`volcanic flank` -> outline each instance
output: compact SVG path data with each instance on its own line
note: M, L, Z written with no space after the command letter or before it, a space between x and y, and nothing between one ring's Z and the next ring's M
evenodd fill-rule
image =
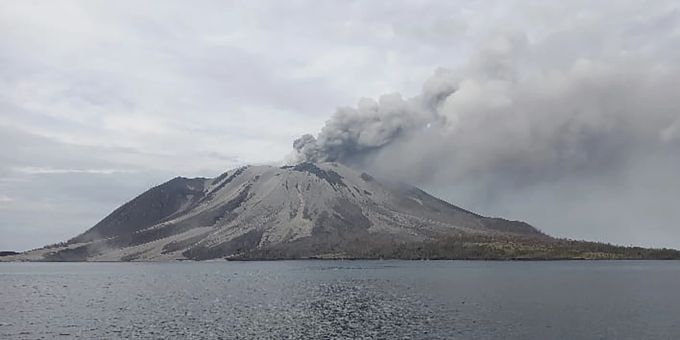
M3 260L66 261L94 261L242 259L358 258L547 259L564 258L679 258L677 251L618 247L596 243L561 240L547 236L526 223L481 216L438 199L412 186L378 180L365 173L360 173L337 163L312 163L304 162L290 167L248 166L229 171L213 179L178 177L147 191L117 209L86 232L66 242L12 256L3 257Z

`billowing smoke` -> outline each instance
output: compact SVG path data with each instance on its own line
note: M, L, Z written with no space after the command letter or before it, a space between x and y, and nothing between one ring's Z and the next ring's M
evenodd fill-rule
M294 142L296 160L333 161L390 172L395 162L408 169L409 176L421 180L444 173L448 179L499 171L515 176L521 182L574 174L583 171L595 171L618 166L641 148L670 148L677 139L680 125L680 101L677 90L680 86L680 75L674 65L622 58L613 62L579 59L562 69L529 69L521 73L521 55L518 49L526 49L525 43L503 39L495 49L484 49L471 65L455 71L440 69L426 82L420 95L407 99L398 94L383 95L379 100L362 99L356 108L342 107L330 118L317 136L305 135ZM433 162L439 170L432 172Z
M296 140L293 145L297 153L297 160L316 161L335 161L355 163L357 159L376 152L398 140L408 138L419 132L430 128L433 124L440 126L445 123L445 118L438 112L437 107L451 94L455 91L455 84L443 76L447 71L441 70L442 76L435 76L428 84L424 93L417 97L405 100L398 94L383 95L377 103L375 100L363 98L356 108L346 107L338 110L322 129L317 138L308 134Z
M663 40L659 46L647 47L646 51L605 51L598 55L548 57L560 51L557 43L530 43L523 35L500 36L482 47L467 65L448 70L440 68L426 81L420 94L407 100L398 94L387 94L376 100L362 99L356 108L339 108L316 136L306 135L294 142L294 161L338 161L379 175L424 186L454 201L491 214L508 214L542 223L561 225L560 234L571 236L568 223L580 224L571 228L596 228L605 223L627 224L616 219L602 217L621 209L640 209L636 197L655 194L651 188L665 182L667 188L661 199L680 202L680 190L675 176L648 178L653 173L669 174L671 169L680 169L680 66L668 52L669 44L679 39ZM609 200L611 210L601 216L557 222L544 215L569 203L559 200L551 210L539 202L529 211L527 200L560 196L582 202L574 206L572 214L586 214L584 205ZM640 220L666 228L680 219L677 213L663 210L661 220L658 211L639 211ZM519 208L518 197L525 200L526 206ZM607 189L606 193L597 189L604 183ZM598 202L591 202L590 192L597 197ZM555 219L565 219L557 213Z

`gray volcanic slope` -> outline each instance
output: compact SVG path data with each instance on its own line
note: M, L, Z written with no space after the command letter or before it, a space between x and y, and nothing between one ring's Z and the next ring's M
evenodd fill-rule
M147 191L117 209L89 230L67 242L21 254L19 259L67 261L107 261L236 258L254 257L262 258L358 257L365 253L366 248L397 244L424 242L455 236L547 237L526 223L480 216L438 199L412 186L384 182L336 163L302 164L278 168L270 166L247 166L227 172L213 179L178 177Z

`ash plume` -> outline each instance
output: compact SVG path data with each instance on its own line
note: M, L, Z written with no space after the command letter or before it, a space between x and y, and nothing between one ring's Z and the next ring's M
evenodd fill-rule
M377 100L361 99L356 107L342 107L335 112L316 136L306 134L294 142L294 161L336 161L351 165L387 171L396 162L408 168L408 176L426 179L446 173L446 178L458 178L472 174L501 172L513 174L519 180L526 176L554 178L581 172L595 172L618 165L641 148L663 149L677 146L680 117L680 101L674 90L680 86L680 73L675 65L637 58L621 58L614 60L577 59L563 67L549 69L531 65L526 40L501 37L494 45L482 48L470 64L455 70L439 69L425 83L419 95L405 100L400 94L385 94ZM428 164L436 163L439 170L433 174ZM420 174L418 168L424 168L425 174Z
M362 99L357 106L339 108L315 136L308 134L294 141L293 161L337 161L381 176L425 186L447 198L484 212L535 216L534 221L549 220L537 205L531 212L512 203L517 195L536 197L555 195L575 196L574 188L593 187L605 182L615 189L600 191L597 198L613 202L611 209L635 209L638 204L632 197L651 195L650 188L673 179L664 177L650 178L634 170L644 165L650 173L680 168L680 97L676 94L680 85L680 67L670 59L654 52L567 58L560 62L542 57L554 44L529 43L521 34L497 37L481 48L468 64L454 69L439 69L426 81L420 94L406 100L399 94L382 95L378 100ZM675 213L664 211L661 219L654 217L648 221L662 229L678 217ZM663 198L678 201L680 190L677 185L671 185ZM604 218L598 215L597 222L586 217L578 221L582 228L592 228ZM590 200L584 196L574 210L579 214ZM565 225L555 229L563 232L571 227ZM660 216L655 207L648 215ZM654 48L661 51L668 47L662 44Z
M294 161L337 161L352 164L368 155L374 154L381 149L399 140L411 137L418 133L430 128L434 125L441 126L446 123L446 118L438 111L438 107L456 90L456 85L448 71L440 68L431 79L426 83L422 94L416 97L404 100L400 94L387 94L380 97L378 101L367 98L361 99L356 108L350 107L339 108L316 137L310 134L306 134L294 141L293 146L295 150Z

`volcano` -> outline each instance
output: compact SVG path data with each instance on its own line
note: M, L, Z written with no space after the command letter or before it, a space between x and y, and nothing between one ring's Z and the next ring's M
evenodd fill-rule
M619 258L678 258L676 251L618 247L597 243L554 239L524 222L481 216L434 197L413 186L380 180L337 163L301 163L293 166L247 166L229 171L215 178L175 178L143 193L114 211L90 229L68 241L2 259L45 261L146 261L227 259L235 260L324 258L329 259L379 258L488 259Z

